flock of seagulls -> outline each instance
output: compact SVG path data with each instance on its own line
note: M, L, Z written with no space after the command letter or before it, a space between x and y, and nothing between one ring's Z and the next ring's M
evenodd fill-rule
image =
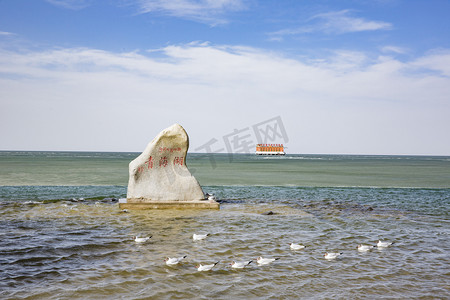
M379 240L376 246L374 245L368 245L360 244L356 247L359 252L367 252L377 247L379 249L387 248L388 247L394 243L395 242L388 242ZM337 252L331 253L333 252L328 253L328 252L324 254L324 258L328 260L332 260L337 258L338 257L344 253L342 252Z
M360 252L367 252L377 247L377 248L382 249L390 246L395 242L391 242L383 241L379 240L376 245L369 245L359 244L356 249ZM171 266L176 265L182 262L187 256L186 255L181 257L168 257L164 260L167 266ZM254 260L249 260L247 261L234 261L230 264L231 268L236 269L243 269L247 266L251 264ZM220 261L218 261L212 264L199 264L195 266L198 271L209 271L213 269ZM264 258L260 256L256 259L256 263L261 266L263 265L267 265L279 259L280 258ZM327 252L323 255L326 260L334 260L344 253L342 252ZM208 234L193 234L192 238L194 242L204 240L211 234L207 233ZM133 238L136 243L144 243L148 241L153 236L144 237L140 237L134 236ZM291 250L298 251L307 247L301 244L291 243L289 245Z

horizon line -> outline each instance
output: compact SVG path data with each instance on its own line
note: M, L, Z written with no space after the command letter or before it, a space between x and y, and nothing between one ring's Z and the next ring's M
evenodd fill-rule
M287 153L283 156L296 155L333 155L356 156L422 156L445 157L450 157L450 154L374 154L352 153ZM142 151L124 151L86 150L0 150L0 152L56 152L65 153L69 152L74 153L142 153ZM198 152L189 152L188 150L188 154L196 154L209 155L213 154L224 155L255 155L255 153L247 152L248 153L238 152L220 152L216 153ZM269 157L275 157L278 155L266 155Z

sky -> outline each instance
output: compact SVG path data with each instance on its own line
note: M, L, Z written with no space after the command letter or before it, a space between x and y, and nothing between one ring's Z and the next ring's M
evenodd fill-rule
M417 155L450 155L450 1L444 0L101 0L0 0L0 150L73 151L124 151L141 152L159 132L175 123L182 125L189 135L190 152L253 152L255 143L284 143L287 153L318 154Z

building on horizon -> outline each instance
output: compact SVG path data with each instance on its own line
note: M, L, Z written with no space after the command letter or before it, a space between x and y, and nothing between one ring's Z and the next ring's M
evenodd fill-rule
M284 146L283 144L257 144L256 146L256 150L255 154L258 155L285 155Z

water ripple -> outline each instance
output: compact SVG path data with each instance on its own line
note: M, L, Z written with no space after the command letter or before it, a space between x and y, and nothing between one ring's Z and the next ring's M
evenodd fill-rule
M1 212L0 227L3 231L0 242L0 297L7 299L101 299L106 298L129 299L184 299L188 298L203 299L215 298L219 299L378 298L449 298L448 253L450 249L448 220L432 214L426 215L390 207L378 207L368 210L366 206L350 201L326 200L322 201L303 200L270 202L223 203L220 211L155 211L120 213L116 204L106 203L99 204L83 203L66 206L64 201L44 204L12 206ZM234 260L254 260L259 256L280 258L270 265L258 266L255 261L243 270L232 270L229 264ZM356 250L358 243L373 244L379 239L396 241L392 247L361 253ZM164 264L164 257L188 255L183 263L169 267ZM199 263L212 263L221 260L212 272L197 272L195 265ZM154 235L148 243L136 244L132 239L132 235ZM322 255L328 251L344 252L341 257L332 261L325 260ZM192 233L211 233L207 240L196 242L192 241ZM288 246L292 242L303 243L307 248L293 252ZM271 210L273 215L262 215Z

